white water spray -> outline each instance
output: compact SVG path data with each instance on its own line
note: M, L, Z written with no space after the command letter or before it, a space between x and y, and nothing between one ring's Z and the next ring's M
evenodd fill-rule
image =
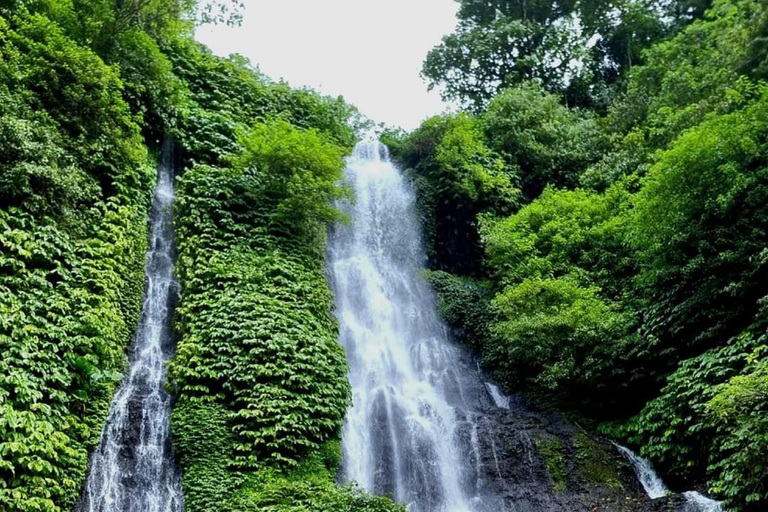
M456 350L446 340L445 328L438 319L432 294L419 273L425 258L414 213L414 196L403 175L390 163L385 146L372 142L359 145L348 162L347 177L356 195L356 203L347 209L353 223L349 226L339 226L332 235L329 246L330 272L336 298L341 341L347 351L353 395L353 406L349 411L343 433L343 478L348 481L356 481L365 489L378 495L389 495L415 512L457 512L475 510L482 506L482 499L471 495L466 484L475 470L465 467L465 455L458 439L459 419L447 396L458 380L452 370ZM476 443L476 436L469 435L470 443Z
M170 397L164 388L165 378L165 364L172 351L170 319L177 288L173 278L173 236L172 215L173 189L172 144L168 140L164 145L156 186L151 217L150 247L146 265L146 288L140 322L135 336L129 370L114 397L99 445L91 459L89 474L78 510L82 512L182 512L183 500L179 475L174 466L171 448L169 419L171 410Z
M647 495L652 499L656 499L661 498L667 495L668 489L662 480L655 471L649 460L641 457L628 448L619 445L615 445L619 450L629 461L635 471L636 475Z

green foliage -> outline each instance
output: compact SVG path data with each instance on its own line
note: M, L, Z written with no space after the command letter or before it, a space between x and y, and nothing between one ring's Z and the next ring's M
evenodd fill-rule
M753 0L716 0L707 12L708 2L671 2L650 14L643 2L560 4L461 0L459 28L428 56L423 73L435 84L445 85L446 95L478 106L474 119L483 132L476 142L504 161L527 203L516 211L481 209L472 195L465 195L458 208L472 214L462 226L479 225L482 249L440 268L489 277L481 289L468 280L440 272L429 273L443 317L481 354L484 365L506 389L525 388L539 404L556 405L602 420L619 420L602 428L639 445L674 486L704 485L734 512L764 510L768 477L764 462L766 456L764 314L767 252L766 144L768 113L764 73L768 5ZM436 159L434 121L430 120L410 136L386 135L395 155L411 169L432 248L468 230L435 230L445 216L435 192L451 162ZM603 37L590 49L582 43L595 30ZM592 115L563 105L591 105ZM562 60L563 55L579 59L584 66ZM611 27L599 29L610 11ZM577 12L580 26L568 22Z
M643 0L613 0L561 3L550 1L531 3L523 0L499 1L460 0L459 21L455 33L444 37L441 44L430 51L423 64L422 74L430 81L430 87L442 86L444 98L460 100L477 107L482 106L500 90L521 85L527 81L536 80L551 92L564 93L570 104L603 106L612 89L627 70L641 62L643 49L701 14L709 2L668 2L663 5Z
M741 466L738 457L748 457L751 449L758 448L764 432L764 426L746 432L737 428L730 430L724 426L737 426L740 417L730 415L728 392L737 388L726 385L732 378L736 386L744 380L736 376L752 374L760 365L754 351L764 344L764 323L760 323L731 340L722 347L712 349L696 357L683 361L678 370L670 375L660 396L650 401L638 416L629 423L628 430L632 441L642 446L642 453L666 469L676 483L688 483L709 474L712 478L712 490L727 497L735 510L740 510L746 502L747 495L753 491L743 492L760 481L760 466ZM745 435L756 442L746 451L738 451L739 444L745 441ZM747 419L741 416L741 427L751 427ZM759 414L759 395L757 397L755 413ZM757 473L755 480L748 480L755 469ZM758 457L760 453L759 449L751 453Z
M104 59L111 61L123 35L132 32L143 32L156 41L166 41L191 30L191 15L197 4L196 0L124 0L120 2L109 0L35 0L27 3L31 9L44 15L61 26L77 42L88 47Z
M404 165L410 168L421 203L421 212L425 220L427 244L431 266L460 273L476 272L481 255L475 222L478 212L489 212L500 214L509 213L516 202L518 191L514 188L515 172L507 167L499 156L485 146L479 124L465 114L432 117L404 140L399 156Z
M217 510L227 502L239 483L237 477L230 469L230 458L234 441L229 419L230 413L219 397L201 394L200 396L181 399L174 404L171 423L174 448L177 460L183 472L183 485L185 505L186 510Z
M626 288L634 274L632 256L623 247L624 221L621 215L627 208L629 195L623 187L615 186L606 194L600 195L580 190L570 191L547 189L541 197L506 219L482 218L481 229L487 256L486 262L497 284L498 293L493 301L495 316L490 326L492 337L484 346L483 360L499 381L509 388L527 382L535 388L556 391L567 404L581 403L598 409L606 403L629 402L621 395L633 378L631 367L640 364L635 357L649 343L634 332L637 320L632 302L627 300Z
M217 59L186 36L195 2L167 0L111 2L41 0L0 5L0 171L0 398L0 509L11 512L67 510L74 506L85 476L89 451L95 448L140 310L146 242L146 216L154 175L142 134L154 145L163 134L172 133L189 146L189 160L222 164L222 169L196 165L183 180L180 203L180 278L191 296L180 309L182 343L171 373L179 397L172 424L190 510L216 510L242 490L249 470L296 465L299 460L320 452L327 464L320 487L337 502L365 510L393 507L334 486L331 474L338 462L338 447L326 449L337 438L349 395L343 351L338 345L322 263L325 224L340 217L328 202L347 196L338 185L343 156L354 141L353 109L344 102L268 81L241 59ZM294 484L301 487L308 475L297 475Z
M341 487L334 485L331 478L296 479L291 475L276 474L272 472L266 472L251 479L257 484L251 486L252 491L243 494L234 505L233 511L256 510L268 512L335 512L339 511L356 512L403 512L406 508L385 497L377 497L371 496L354 487L349 486Z
M605 155L602 161L588 170L581 180L586 185L601 189L625 176L636 174L642 176L654 162L658 150L663 149L685 131L697 125L709 115L727 113L740 108L760 95L756 85L741 76L753 27L761 17L762 8L752 0L719 0L703 19L695 22L670 40L657 44L647 51L645 64L634 68L629 75L627 90L621 99L613 104L605 121L614 142L613 150Z
M561 187L572 187L578 183L579 176L588 165L598 159L605 144L603 137L594 119L563 106L557 96L548 93L533 83L527 82L519 88L506 90L493 98L482 116L482 123L489 146L504 157L508 164L518 169L522 191L529 200L538 196L546 185Z
M582 286L571 278L539 278L531 277L516 285L506 287L492 302L499 320L490 326L494 342L483 355L483 361L498 380L511 387L527 379L538 387L549 390L567 393L569 397L579 397L581 390L599 387L600 381L611 367L611 358L626 351L621 347L627 330L628 319L598 295L599 288Z
M298 127L315 129L339 146L351 149L356 140L355 128L359 123L359 113L340 97L334 98L322 96L308 89L293 89L284 83L274 83L256 70L244 57L234 56L225 59L214 57L208 49L188 39L177 39L168 43L164 48L174 67L174 72L190 91L191 96L187 114L180 125L179 136L190 160L200 163L218 164L222 156L239 151L238 132L257 122L279 118Z
M607 194L597 194L582 190L556 190L549 188L537 199L512 216L503 219L481 218L481 230L489 267L502 284L518 283L529 277L571 276L584 281L597 281L614 298L621 297L622 277L632 274L632 256L622 249L625 226L621 214L627 210L630 195L622 186L615 186Z
M493 294L492 283L454 275L443 271L426 271L426 278L436 293L438 310L441 317L450 325L461 330L462 341L477 352L482 353L489 340L489 326L493 318L493 314L490 304Z
M244 151L233 159L233 168L247 175L252 199L266 206L274 206L271 220L275 224L306 225L315 226L318 220L329 223L340 219L340 213L331 203L347 195L345 190L337 185L343 165L344 149L328 143L313 130L307 131L297 129L285 121L275 121L254 126L241 137L240 143Z
M143 287L143 260L146 247L146 206L120 203L120 198L93 207L79 237L68 235L52 218L36 219L18 209L0 210L0 245L3 249L0 259L0 293L2 297L0 343L3 354L0 384L0 482L0 506L7 511L57 510L73 506L85 475L88 454L98 440L115 385L125 364L124 352L137 322Z
M244 2L239 0L209 0L202 5L198 5L197 16L201 23L210 23L217 24L224 23L229 26L236 26L242 24L242 11L245 6Z
M146 218L152 175L138 127L123 97L119 76L90 51L75 44L54 22L20 8L10 20L0 18L0 193L0 346L0 409L0 508L9 511L57 511L73 507L86 472L88 453L97 443L116 382L120 379L125 363L124 351L137 324L143 288L143 265L146 248Z
M119 69L124 82L124 96L132 111L141 117L143 130L147 139L159 143L164 135L178 134L180 127L188 113L188 92L181 81L174 73L171 61L162 51L157 42L145 32L133 30L119 35L111 59Z
M710 490L725 497L726 506L745 509L763 507L768 500L768 490L765 483L768 479L768 469L765 462L768 455L768 364L765 359L766 345L762 344L748 359L749 373L733 377L726 383L720 385L708 406L708 413L718 432L718 439L712 444L715 448L709 469L714 478L710 483Z
M344 377L346 369L343 353L335 340L336 327L330 316L331 299L322 270L312 257L314 253L302 254L292 247L283 248L268 235L259 236L259 223L248 227L248 213L219 208L222 214L244 215L242 219L217 218L220 212L200 209L211 197L205 191L192 192L206 178L219 179L218 187L227 187L234 206L244 206L236 189L248 186L247 177L231 177L206 167L189 170L182 181L179 202L180 275L185 299L178 311L184 334L170 372L182 394L223 394L235 415L238 449L246 466L262 458L290 462L305 449L337 433L347 403L348 387Z
M743 110L709 119L679 138L651 170L636 198L629 241L644 264L638 280L654 305L646 313L646 323L657 335L672 337L679 346L731 337L747 326L758 307L757 300L765 294L761 284L765 270L765 251L768 228L768 169L765 162L764 136L768 127L768 98L762 98Z
M749 0L718 0L704 19L697 21L671 39L653 46L646 54L646 64L632 69L626 96L613 107L609 120L617 124L618 131L628 131L634 127L641 130L653 148L663 147L686 129L697 124L710 112L724 113L740 104L737 89L739 67L745 58L751 32L750 27L760 10L759 3Z
M337 341L337 325L331 314L332 298L323 269L324 227L339 215L327 205L330 199L339 197L343 150L323 140L318 134L277 121L255 126L240 138L244 151L231 157L232 168L197 165L186 171L179 183L177 204L178 274L183 289L177 324L181 337L169 373L179 397L171 428L182 441L175 447L185 475L183 482L189 510L225 510L261 507L254 490L273 489L255 475L288 470L338 437L350 395L344 352ZM343 496L333 486L331 477L315 490L329 494L312 507ZM315 488L302 477L296 477L295 492L303 493ZM205 416L215 418L216 432L209 434ZM231 502L221 498L235 493Z
M138 180L141 175L124 171L134 169L146 160L146 151L138 135L138 128L128 106L123 100L121 82L116 72L90 51L79 46L67 37L59 27L41 15L28 15L23 13L11 19L0 40L0 75L2 79L1 94L13 97L14 106L24 117L31 111L38 111L31 120L35 125L38 120L58 131L62 138L56 141L71 160L93 177L105 192L111 192L117 181L129 189L134 187L141 188L147 183ZM30 138L39 140L54 137L51 133L44 134L39 131ZM24 141L16 141L17 151L23 151ZM28 130L45 130L30 124ZM50 155L54 149L45 149ZM64 160L62 167L70 163Z

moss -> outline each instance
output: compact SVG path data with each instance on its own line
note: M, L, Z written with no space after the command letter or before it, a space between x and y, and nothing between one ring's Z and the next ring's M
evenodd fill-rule
M576 437L573 444L574 448L576 461L579 471L587 483L614 489L622 489L623 486L616 471L614 462L611 458L602 448L599 444L581 432Z
M567 469L562 440L556 437L551 437L537 436L535 441L539 455L543 458L549 475L552 481L553 488L556 493L564 493L567 486Z

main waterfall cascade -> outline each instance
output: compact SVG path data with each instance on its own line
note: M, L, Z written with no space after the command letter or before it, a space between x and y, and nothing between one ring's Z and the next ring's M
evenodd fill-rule
M406 180L390 162L385 146L375 142L360 144L348 161L346 178L355 191L356 203L345 207L351 218L351 224L337 227L331 235L329 247L329 271L336 298L341 342L347 352L354 403L348 414L342 437L342 478L356 482L372 493L391 496L414 512L502 510L502 504L484 491L477 435L481 415L473 411L472 405L490 401L476 368L461 366L459 350L448 342L446 329L437 316L434 298L419 273L425 260L414 210L414 196Z
M88 476L78 508L78 512L182 512L183 499L179 474L175 468L171 449L170 428L171 398L164 388L166 362L173 353L173 341L170 323L178 289L173 277L174 250L172 217L173 189L173 144L167 140L163 146L150 220L151 227L146 268L145 296L140 320L131 351L129 371L114 397L99 444L92 457Z

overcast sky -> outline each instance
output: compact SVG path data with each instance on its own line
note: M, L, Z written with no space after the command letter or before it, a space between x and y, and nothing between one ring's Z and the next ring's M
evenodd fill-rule
M425 83L419 75L423 59L431 48L440 43L441 37L455 29L457 4L454 0L247 0L242 27L206 26L198 28L197 39L206 44L218 55L238 53L247 57L267 75L276 80L282 78L294 86L310 86L325 94L342 95L374 121L410 129L417 127L422 120L445 109L437 91L427 92Z

